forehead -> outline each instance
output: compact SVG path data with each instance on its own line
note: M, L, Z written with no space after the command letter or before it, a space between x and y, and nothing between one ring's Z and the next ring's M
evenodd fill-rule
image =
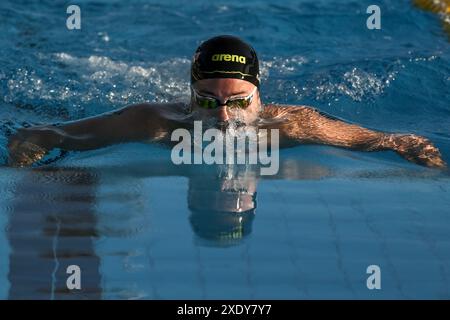
M203 79L198 81L194 84L194 88L199 91L212 94L219 96L223 96L240 94L247 94L251 92L255 87L252 83L243 80L237 79L220 78L216 79Z

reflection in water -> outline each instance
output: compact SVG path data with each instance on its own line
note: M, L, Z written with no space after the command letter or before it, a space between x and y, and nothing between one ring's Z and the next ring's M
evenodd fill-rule
M256 207L256 178L255 171L248 170L249 166L239 170L239 166L229 166L225 174L209 176L194 176L189 179L188 200L188 206L191 213L190 218L190 222L194 232L198 236L197 243L207 245L213 245L226 246L236 244L246 236L251 233L252 225Z
M95 254L93 242L96 237L96 219L93 209L95 198L96 177L88 171L77 169L43 169L32 171L25 179L18 183L12 205L7 236L11 247L9 275L10 286L9 299L99 299L101 295L100 285L101 279L99 272L100 259ZM81 290L67 290L66 281L69 276L66 272L68 265L78 265L81 269Z
M253 221L257 205L257 184L259 178L268 178L268 176L259 176L260 167L248 165L231 165L218 167L222 169L219 174L195 175L189 177L188 202L188 207L191 213L189 220L196 235L196 244L208 246L229 246L238 244L251 233ZM299 166L299 162L284 161L281 166L279 175L269 178L274 179L280 178L299 179L316 179L331 175L330 171L323 167L316 165Z
M259 180L287 179L292 180L317 179L333 176L335 174L331 168L314 163L290 158L281 160L278 174L273 176L260 176L261 171L259 165L203 165L199 166L181 165L176 165L163 160L141 163L133 163L126 167L120 166L103 167L101 172L107 175L113 175L118 179L123 175L128 177L133 176L140 179L145 177L166 176L183 176L188 178L188 188L187 203L190 213L189 221L195 234L195 243L199 245L224 247L241 243L246 236L250 235L257 205L257 185Z
M243 165L235 166L176 166L164 161L157 161L150 164L99 168L90 170L75 168L48 168L34 169L20 182L16 186L14 199L11 204L11 213L7 235L11 249L9 263L10 299L98 299L102 297L100 266L101 260L95 252L94 243L100 237L114 238L117 234L108 234L108 228L99 227L95 208L99 207L97 193L100 175L113 177L116 182L131 177L139 179L160 176L183 176L188 178L187 205L190 212L189 221L195 236L194 244L200 246L227 247L240 244L251 232L257 206L257 184L260 179L315 179L331 175L329 169L308 163L286 161L281 163L279 175L270 177L259 176L260 169L256 166ZM81 290L68 290L66 286L68 276L66 272L68 265L78 265L81 269ZM131 215L126 214L127 223L117 225L108 218L104 218L118 228L119 233L131 229L136 230L136 224L142 223L133 220ZM114 192L114 197L127 196L142 192L138 189L126 189L118 193ZM104 197L107 207L114 208ZM138 235L126 233L132 238ZM127 248L130 252L136 248Z

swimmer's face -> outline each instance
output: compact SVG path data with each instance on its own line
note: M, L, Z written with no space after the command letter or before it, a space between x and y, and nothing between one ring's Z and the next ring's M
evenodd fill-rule
M193 110L197 119L202 120L208 120L213 119L220 123L226 123L232 121L238 121L246 124L250 124L256 120L261 107L259 92L253 84L247 81L236 79L219 78L221 79L203 79L194 83L193 87L199 95L216 98L220 101L221 105L214 109L207 109L199 106L193 97L191 97L192 110ZM244 109L240 108L233 108L222 105L230 99L241 97L246 97L252 94L254 91L252 101L249 106Z

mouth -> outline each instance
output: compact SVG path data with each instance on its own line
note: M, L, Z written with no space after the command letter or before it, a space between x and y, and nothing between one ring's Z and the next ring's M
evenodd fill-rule
M239 120L231 120L229 121L217 121L215 125L216 128L222 131L225 131L229 129L237 129L242 128L246 126L246 123L243 122Z

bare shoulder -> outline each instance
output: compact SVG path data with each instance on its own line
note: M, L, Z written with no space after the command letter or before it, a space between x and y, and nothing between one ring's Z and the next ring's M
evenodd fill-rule
M270 104L266 105L261 117L262 118L271 122L268 123L273 123L273 119L280 130L280 134L286 138L298 141L308 142L312 141L312 132L314 132L316 127L321 127L326 124L329 124L329 119L339 120L313 107L301 105L280 105Z
M300 118L308 117L318 113L319 111L313 107L301 105L292 105L270 104L266 104L263 112L262 113L261 117L267 119L277 119L275 118L290 120L297 120Z
M187 105L182 103L141 103L139 104L130 105L112 112L112 114L118 116L125 121L129 120L130 122L135 124L142 123L146 125L164 125L182 123L188 121L189 116Z
M271 104L267 104L262 114L262 118L270 119L275 118L284 118L289 121L305 120L312 119L316 119L342 120L337 117L333 116L318 109L314 107L302 105L287 105Z

